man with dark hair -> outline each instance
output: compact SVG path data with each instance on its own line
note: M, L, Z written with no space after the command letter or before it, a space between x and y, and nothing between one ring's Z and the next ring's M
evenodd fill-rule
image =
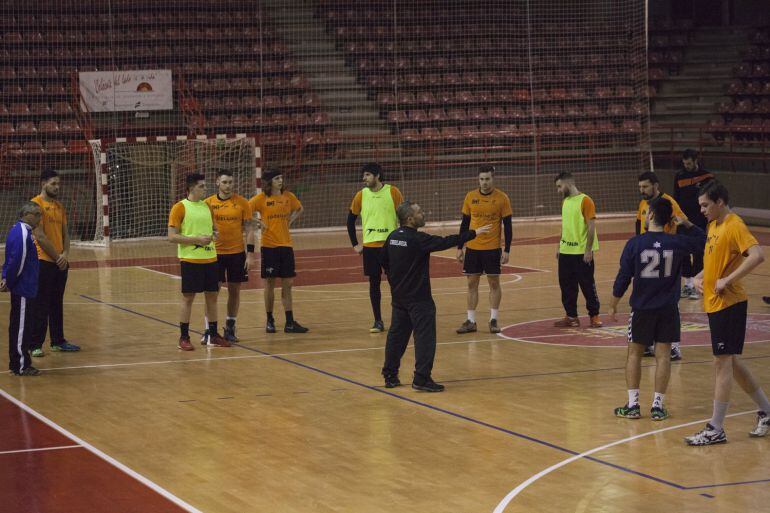
M275 322L273 315L275 280L281 278L281 297L286 317L284 333L305 333L310 331L293 319L292 294L293 280L296 275L294 254L289 227L302 213L303 207L295 195L284 189L283 174L277 170L267 170L262 177L263 190L248 202L253 212L261 215L257 223L262 232L261 251L261 277L265 280L264 299L267 319L265 329L266 333L276 333Z
M702 168L696 151L692 149L687 149L682 153L681 168L675 175L673 197L680 205L684 213L691 222L705 231L708 222L701 212L698 200L699 192L698 186L706 181L714 179L714 175ZM685 282L681 292L681 298L700 299L700 296L694 286L693 279L703 268L703 254L692 255L692 261L686 261L683 270Z
M173 205L169 215L168 232L168 242L178 245L178 258L180 259L182 300L181 304L179 349L186 351L194 350L189 334L189 326L192 306L197 293L204 293L205 303L205 313L208 323L208 337L204 337L202 345L212 347L231 347L230 343L218 334L217 317L217 300L219 289L219 275L217 265L217 256L214 241L214 222L210 208L203 200L206 194L205 175L197 173L193 173L186 176L187 197Z
M562 232L557 253L559 280L563 304L566 314L564 318L554 323L555 327L579 327L580 323L577 312L578 286L585 297L590 321L590 327L597 328L602 326L599 316L600 305L594 278L594 261L593 254L599 247L595 224L596 213L594 203L591 198L577 189L573 175L568 172L562 172L555 179L556 190L563 196L562 211Z
M252 226L252 212L247 200L234 192L234 180L232 172L228 170L222 170L217 173L217 193L204 199L212 212L217 237L215 242L220 283L227 283L228 294L226 326L224 328L224 338L232 343L237 341L236 330L236 321L240 303L240 294L242 283L248 281L248 273L253 261L253 255L255 248L255 238ZM203 337L210 336L207 331Z
M382 262L387 274L392 296L392 315L385 348L385 360L382 370L386 388L393 388L401 385L398 375L401 359L406 349L410 337L414 332L414 341L416 361L412 389L429 392L440 392L444 390L444 386L435 382L431 376L436 346L436 308L431 294L429 265L430 253L454 247L461 241L466 242L480 234L489 233L491 225L445 237L435 236L419 231L425 224L424 213L418 204L407 201L397 207L397 215L401 226L389 235L382 250Z
M374 317L374 325L368 330L372 333L384 332L384 324L381 313L381 282L382 266L380 260L381 249L387 236L398 226L396 207L403 202L403 196L397 187L382 182L382 167L376 163L367 163L361 169L364 188L356 193L351 204L347 220L347 228L351 244L356 253L363 256L364 275L369 278L369 288L370 300ZM359 243L356 236L355 221L360 214L362 221L362 230L363 244Z
M620 269L615 281L609 308L610 317L615 322L618 303L633 279L633 289L630 301L632 309L629 322L629 342L626 366L626 379L628 391L628 403L615 409L615 416L633 419L640 418L639 389L641 377L641 359L644 348L652 344L662 347L656 351L656 369L654 394L651 411L651 420L662 420L668 417L668 412L664 405L664 399L670 375L670 362L671 344L680 342L681 326L678 306L680 277L683 263L694 252L703 251L706 234L683 217L673 217L673 203L667 199L660 196L650 200L645 219L643 233L632 238L626 244L620 260ZM675 235L665 229L673 221L682 224L689 236Z
M64 335L63 320L63 301L68 275L70 241L67 216L64 206L58 200L60 189L60 177L55 170L48 168L41 173L41 193L30 200L39 205L42 213L40 223L34 231L39 261L39 271L38 290L35 299L29 302L29 309L33 317L33 326L31 338L31 356L41 357L45 354L42 347L45 341L47 331L50 331L51 351L74 352L79 351L80 347L67 341Z
M5 256L0 283L0 292L10 291L11 301L9 324L9 368L12 373L19 376L34 376L39 374L39 370L32 366L30 356L32 321L28 305L30 300L36 296L38 290L39 264L37 252L32 233L40 221L42 214L38 204L30 201L23 204L19 212L19 221L11 228L6 239Z
M458 244L457 260L463 264L463 272L467 277L468 292L467 301L467 318L456 332L460 334L476 332L477 328L475 316L479 298L478 289L482 273L486 274L489 287L490 316L489 329L491 333L499 333L498 312L502 296L500 284L501 265L508 263L512 238L512 208L508 196L494 186L494 167L490 165L481 165L478 172L478 188L467 193L463 203L460 233L486 225L492 225L491 231L470 241L463 250L463 240ZM500 231L504 231L505 243L501 250L502 237Z
M770 402L754 376L740 358L745 339L748 297L741 280L764 261L762 248L740 217L730 210L728 190L714 179L703 184L700 190L699 200L701 211L708 221L708 233L704 256L704 269L694 278L694 285L703 293L704 309L708 316L715 370L715 386L712 417L703 430L684 440L689 445L699 446L727 442L723 426L729 403L733 379L747 393L758 406L756 425L749 435L756 437L765 436L770 430Z

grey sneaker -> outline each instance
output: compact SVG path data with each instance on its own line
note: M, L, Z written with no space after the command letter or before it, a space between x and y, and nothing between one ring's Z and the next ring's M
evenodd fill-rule
M755 428L750 432L750 436L755 437L762 437L766 435L770 430L770 415L764 412L757 412L757 423Z
M680 347L672 347L671 349L670 360L673 361L678 361L682 359L682 356Z
M497 320L498 319L490 319L489 324L489 329L490 333L499 333L502 331L501 330L498 325Z
M718 430L710 424L706 424L706 427L702 430L691 436L684 439L688 446L703 446L721 443L725 443L727 440L726 435L723 429Z
M469 333L478 331L477 330L477 324L474 322L469 321L471 320L466 320L461 326L461 327L456 330L456 333L461 334Z
M685 286L681 289L680 298L689 298L691 293L694 291L694 288L687 286Z
M693 300L700 300L702 296L701 295L695 288L692 288L689 295L688 294L688 299Z

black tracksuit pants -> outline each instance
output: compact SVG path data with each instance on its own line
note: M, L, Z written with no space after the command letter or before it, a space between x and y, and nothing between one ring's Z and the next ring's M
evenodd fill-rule
M46 334L50 329L50 338L52 346L62 344L65 339L63 328L63 300L68 274L68 270L61 271L55 263L41 260L39 264L39 281L37 297L32 301L31 309L34 317L32 340L32 349L41 348L46 338Z
M578 287L586 300L586 304L589 316L599 315L600 305L594 278L594 261L587 265L583 260L583 254L565 254L559 253L558 270L563 306L567 316L572 317L578 317L577 305Z
M30 352L32 340L33 316L30 307L31 301L24 297L11 292L11 305L8 334L9 332L9 369L11 372L18 373L31 366Z
M416 302L406 306L393 304L391 321L387 336L385 352L385 361L382 371L383 376L394 376L398 374L402 357L405 351L412 333L414 333L415 361L414 383L421 385L430 379L436 350L436 308L433 300Z

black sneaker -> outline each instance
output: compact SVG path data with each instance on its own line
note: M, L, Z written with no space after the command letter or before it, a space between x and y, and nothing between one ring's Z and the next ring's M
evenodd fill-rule
M385 385L385 388L394 388L402 385L397 375L392 375L390 376L384 376Z
M501 330L498 325L497 320L498 319L490 319L489 324L489 329L490 333L499 333L502 331Z
M234 328L225 327L224 329L224 333L223 335L226 340L231 343L238 342L238 338L235 334L235 328L233 327Z
M441 392L445 389L444 385L437 383L430 379L423 383L424 384L419 384L415 382L412 383L412 388L416 390L428 392Z
M381 321L375 321L373 325L368 332L373 333L379 333L384 332L385 328L384 327L384 322L380 320Z
M30 366L18 372L14 371L13 374L19 376L36 376L40 374L40 370L39 370L34 367Z
M275 325L273 320L267 320L265 328L266 333L276 333L276 330Z
M645 357L654 357L655 355L655 351L653 346L646 346L643 355Z
M305 333L309 331L309 329L300 325L298 322L294 321L294 322L287 324L284 329L284 333Z

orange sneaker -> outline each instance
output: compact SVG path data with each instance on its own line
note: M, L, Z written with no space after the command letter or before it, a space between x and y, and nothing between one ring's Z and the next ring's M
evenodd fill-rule
M600 328L604 325L603 324L600 320L598 315L596 315L590 317L590 328Z
M178 347L179 349L185 351L193 351L194 347L191 342L189 337L181 337L179 338Z
M554 322L554 326L562 328L571 327L580 327L580 322L578 317L572 317L566 316L562 319Z

